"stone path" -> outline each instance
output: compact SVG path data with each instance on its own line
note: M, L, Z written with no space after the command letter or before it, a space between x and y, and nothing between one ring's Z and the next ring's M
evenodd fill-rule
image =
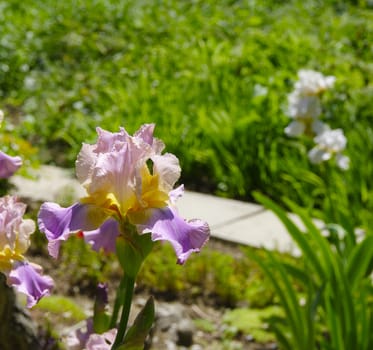
M212 236L223 240L252 246L291 252L297 254L293 242L282 224L273 213L256 204L221 198L209 195L186 191L184 196L177 203L180 214L187 219L198 218L207 221L210 226ZM50 166L43 166L31 173L32 178L26 178L16 175L11 178L11 182L16 186L13 192L22 198L28 198L40 201L56 201L61 204L68 205L78 198L84 195L84 190L74 177L73 171Z

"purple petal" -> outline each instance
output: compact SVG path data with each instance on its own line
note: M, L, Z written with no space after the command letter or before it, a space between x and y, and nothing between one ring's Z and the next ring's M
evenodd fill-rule
M175 204L177 200L183 196L184 192L184 185L181 185L169 192L169 196L171 204Z
M150 218L146 224L137 225L139 232L144 233L151 232L152 241L163 240L167 240L172 244L177 256L179 265L184 263L192 252L199 252L202 247L207 241L209 238L210 231L207 223L200 220L192 220L188 222L181 218L175 210L169 207L159 209L151 209Z
M72 350L85 349L85 344L87 343L88 339L93 332L94 332L93 325L93 318L89 318L85 320L85 325L80 328L79 328L67 333L64 337L64 342L67 348Z
M27 262L17 262L14 267L14 269L10 272L8 280L10 284L14 286L18 291L27 295L27 307L32 308L39 300L39 299L46 295L49 295L51 290L53 286L53 281L51 277L47 276L42 276L38 270L32 265Z
M117 333L117 329L114 328L102 334L91 334L86 344L86 350L109 350L112 348L112 344L113 344Z
M81 230L91 230L99 226L102 221L102 214L98 214L93 212L95 208L92 206L76 203L68 208L64 208L55 203L47 202L41 206L38 216L38 224L40 231L44 233L49 241L48 246L49 254L53 257L57 259L61 242L68 239L72 233Z
M107 219L102 226L95 230L89 231L83 231L84 240L91 245L93 250L98 251L102 248L106 253L115 252L116 246L116 239L120 232L119 226L118 222L114 219Z
M19 156L13 157L8 155L2 152L0 152L0 178L7 178L13 175L19 168L22 164L22 160Z
M96 291L96 295L95 304L97 304L101 309L105 309L107 306L109 302L108 299L108 284L106 283L99 283L97 286Z
M152 146L154 138L153 137L154 130L155 128L155 124L145 124L140 127L140 128L134 135L134 137L138 137L139 138L144 142L145 142L151 146Z

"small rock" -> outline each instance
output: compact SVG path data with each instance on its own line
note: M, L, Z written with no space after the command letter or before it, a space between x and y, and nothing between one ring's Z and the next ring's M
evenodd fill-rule
M198 344L195 344L191 346L190 350L203 350L202 346Z
M253 336L254 335L249 334L247 335L245 335L244 338L246 342L253 342L255 340Z
M157 304L156 315L156 328L160 329L163 332L167 331L173 326L179 323L182 319L183 312L184 310L182 306L178 304L165 304Z
M177 344L181 346L189 347L192 346L193 342L193 335L195 330L194 325L192 321L188 319L184 319L178 324L177 329Z

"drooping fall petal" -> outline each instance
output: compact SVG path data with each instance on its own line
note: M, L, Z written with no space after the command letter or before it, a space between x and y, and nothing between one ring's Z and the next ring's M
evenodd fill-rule
M105 218L105 213L93 206L76 203L69 207L64 208L55 203L47 202L41 206L38 216L38 222L39 228L46 236L48 240L48 249L51 256L57 259L61 242L68 239L72 233L82 230L92 230L99 226Z
M153 241L162 240L169 241L173 247L177 256L177 262L183 265L191 253L200 251L200 250L209 239L210 231L208 225L204 222L200 220L195 220L185 221L173 208L167 207L160 209L152 209L149 214L148 212L149 218L146 223L137 225L139 232L144 233L150 232Z
M0 151L0 178L7 178L11 176L21 167L22 163L22 159L18 156L13 157L6 154Z
M87 243L91 245L93 250L98 251L102 249L107 253L115 252L116 248L115 242L117 237L120 233L119 225L117 221L113 219L107 219L98 229L90 231L84 231L83 234L84 239Z
M21 262L16 262L14 267L10 273L9 272L8 283L12 285L20 292L27 296L27 307L32 308L44 295L49 295L51 290L53 286L53 280L48 276L44 276L40 274L41 270L38 266L29 263L25 261Z

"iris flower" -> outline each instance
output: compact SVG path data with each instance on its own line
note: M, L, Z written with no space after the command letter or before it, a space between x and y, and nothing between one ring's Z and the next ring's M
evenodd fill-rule
M295 83L295 90L304 96L306 95L311 96L319 95L323 92L333 87L336 80L335 76L325 76L321 73L313 70L301 69L298 73L299 80Z
M17 156L13 157L6 154L0 151L0 178L7 178L13 175L19 168L22 164L22 162L21 158ZM3 120L4 114L2 110L0 110L0 126Z
M295 88L293 92L288 95L288 116L294 120L285 128L285 134L291 137L296 137L303 134L310 135L319 135L328 129L328 126L318 119L322 112L320 96L323 92L331 88L335 82L335 76L325 76L318 72L311 70L300 70L298 73L299 80L295 84Z
M58 256L61 243L76 233L80 233L94 250L114 251L116 239L119 235L128 238L129 227L135 227L138 235L150 233L152 241L165 240L171 243L176 253L178 263L183 264L192 252L198 252L209 238L209 227L205 222L198 220L186 221L178 215L175 205L176 199L183 194L183 186L173 189L181 173L178 159L173 155L168 153L162 154L164 143L153 137L154 124L145 124L132 137L122 127L118 133L112 133L97 127L98 138L95 144L83 144L76 162L76 176L86 191L87 195L69 207L64 208L55 203L47 202L42 205L38 217L39 228L47 236L49 253L54 257Z
M52 279L48 276L42 276L40 266L28 262L24 255L30 244L30 235L35 231L35 223L29 219L22 219L27 205L20 202L13 196L0 197L0 270L7 278L8 285L14 286L19 292L24 293L27 297L27 307L33 307L41 297L49 294L53 284Z
M101 334L94 333L93 327L93 323L92 319L87 319L85 330L78 329L70 333L65 336L65 343L67 350L110 350L114 342L117 331L116 327Z
M335 129L326 131L314 139L316 144L316 146L310 150L309 154L310 161L315 164L319 164L330 159L334 156L336 160L337 166L343 170L347 170L349 167L349 158L342 154L347 144L347 140L344 134L342 129Z

